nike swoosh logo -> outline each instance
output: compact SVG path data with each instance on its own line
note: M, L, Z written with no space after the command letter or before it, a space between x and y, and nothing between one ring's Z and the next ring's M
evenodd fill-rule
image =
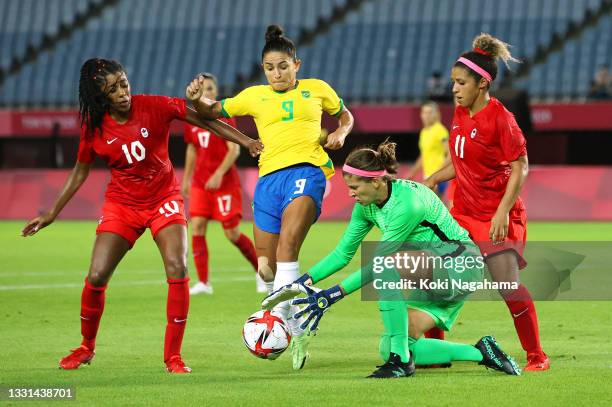
M79 317L83 320L90 320L90 318L85 317L81 316Z
M182 319L174 318L174 322L177 323L181 323L186 321L188 319Z
M520 316L529 310L527 309L529 308L525 308L524 310L517 314L512 313L514 314L512 314L514 318L516 318Z
M457 128L461 126L456 125L452 127L452 131L453 130Z
M113 143L113 142L117 140L117 138L115 138L111 140L107 140L107 144L109 144L109 145Z

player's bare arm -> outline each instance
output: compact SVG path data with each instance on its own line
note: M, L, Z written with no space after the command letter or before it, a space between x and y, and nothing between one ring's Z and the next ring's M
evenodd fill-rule
M528 174L528 157L525 155L518 158L517 160L510 163L511 169L511 174L506 189L505 193L498 207L496 212L491 221L491 228L489 233L490 237L493 242L500 242L504 240L507 235L509 220L509 214L510 210L514 205L519 195L523 184Z
M228 141L227 144L228 150L222 161L219 166L207 182L205 186L206 189L218 189L220 186L224 175L232 166L234 164L240 153L240 149L238 145L234 143Z
M333 133L329 134L326 144L325 143L324 148L332 150L336 150L341 148L344 144L346 138L350 133L353 127L354 123L354 119L352 113L344 106L342 112L339 117L339 126Z
M249 150L249 153L254 157L260 154L263 149L263 145L259 140L255 140L245 135L233 127L225 123L218 120L210 120L202 119L197 112L190 108L187 107L185 121L195 126L209 130L215 134L227 140L240 145Z
M87 178L92 164L79 162L77 161L64 186L58 197L50 210L33 219L28 222L22 231L22 236L26 237L33 235L43 228L52 223L64 207L79 189Z
M425 179L423 183L432 189L440 183L454 179L456 175L454 166L450 160L440 169L436 172L426 179Z
M190 192L191 182L196 162L196 156L197 154L195 146L193 144L189 143L186 148L185 168L184 169L182 184L182 192L185 197L188 197Z

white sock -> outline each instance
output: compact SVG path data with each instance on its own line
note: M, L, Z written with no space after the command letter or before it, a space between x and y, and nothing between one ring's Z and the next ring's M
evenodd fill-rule
M300 276L299 271L299 262L277 262L277 268L273 286L273 290L277 290L284 286L293 282ZM288 324L292 334L294 334L291 322L288 318L293 315L290 312L291 304L290 306L291 299L278 304L273 310L281 315L282 317Z
M270 294L274 291L274 283L273 281L271 282L264 282L265 285L267 289L267 293Z
M267 287L266 283L264 281L260 276L259 273L255 273L256 284L258 288L263 286Z

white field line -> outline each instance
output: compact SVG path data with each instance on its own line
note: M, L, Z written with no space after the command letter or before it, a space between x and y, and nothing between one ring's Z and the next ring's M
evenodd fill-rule
M36 277L43 276L41 277L50 276L72 276L76 273L82 273L84 278L87 271L86 269L73 270L66 269L64 270L51 270L31 272L26 272L10 271L8 272L0 271L0 278ZM114 272L114 275L151 274L162 273L159 275L163 275L163 268L161 267L158 269L137 269L123 270L119 269ZM211 269L210 273L215 274L216 272L225 273L235 273L254 272L252 268L242 267L231 268L227 267L216 267Z
M80 282L80 283L47 284L36 284L14 285L0 285L0 291L25 290L48 289L75 288L82 288L84 283ZM111 282L108 286L132 286L155 285L166 285L164 278L153 280L135 281L121 282L123 281ZM214 277L210 279L215 284L236 283L249 282L255 283L255 276L251 276L249 277L238 277L222 278Z

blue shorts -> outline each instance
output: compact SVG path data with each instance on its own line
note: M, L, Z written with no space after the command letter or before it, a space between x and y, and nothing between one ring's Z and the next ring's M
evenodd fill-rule
M443 196L446 191L447 190L449 185L449 181L444 181L446 182L439 183L438 186L438 192L439 196Z
M282 215L285 209L295 198L303 196L310 196L314 201L317 209L316 220L321 212L321 206L326 186L326 178L321 168L306 164L301 164L276 171L259 178L255 188L253 204L254 220L257 227L267 233L280 234Z

